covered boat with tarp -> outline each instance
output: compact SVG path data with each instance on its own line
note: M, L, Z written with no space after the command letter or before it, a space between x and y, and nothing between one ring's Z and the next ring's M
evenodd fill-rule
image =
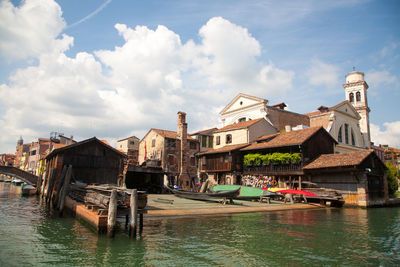
M230 202L237 197L240 193L240 188L238 188L230 190L214 192L205 193L188 191L185 190L175 189L168 187L167 187L173 194L179 197L195 200L218 200L216 201L222 200L224 204L225 203L229 201Z
M236 199L249 200L256 199L260 199L260 197L267 196L274 197L272 196L277 196L277 194L260 188L246 186L236 185L219 185L212 187L211 191L218 192L222 192L231 190L240 189L240 193L236 198Z

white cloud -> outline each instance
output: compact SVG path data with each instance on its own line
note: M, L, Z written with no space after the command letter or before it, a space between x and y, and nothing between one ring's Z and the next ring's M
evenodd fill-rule
M385 128L385 130L381 130L381 129L378 125L372 124L370 126L371 134L371 138L375 145L382 144L387 144L393 147L399 148L400 146L400 121L396 121L394 122L386 122L383 124Z
M12 41L17 50L23 50L24 57L37 57L38 65L17 70L9 79L8 84L0 84L0 103L4 112L0 116L0 126L2 130L0 151L6 149L11 153L15 148L15 142L21 134L28 143L38 137L46 137L52 131L61 131L67 135L72 134L77 140L94 136L114 140L130 135L140 136L152 128L176 129L176 113L180 110L188 113L189 131L215 126L218 122L218 112L240 91L258 96L265 97L290 89L292 85L293 73L260 61L261 48L259 43L246 29L221 18L212 18L199 30L200 40L198 44L191 40L183 44L180 36L162 25L153 30L143 26L133 28L117 23L115 27L124 40L124 44L112 50L101 50L94 53L80 52L74 57L67 56L65 52L73 43L73 38L65 35L60 39L56 39L64 24L59 8L51 0L26 2L18 8L12 7L8 1L3 1L1 12L21 16L32 21L37 20L46 25L54 21L57 26L47 27L43 31L35 30L30 38L35 40L47 31L46 43L34 43L35 49L30 50L25 42L29 42L28 37L21 41ZM35 13L39 17L44 14L27 11L28 7L35 6L40 12L44 7L48 3L48 14L42 18L35 18ZM25 32L31 29L27 24L17 24L13 32ZM9 55L18 58L20 55Z
M375 88L379 88L379 87L391 85L400 86L400 83L397 77L389 73L391 72L387 71L388 70L379 71L372 70L366 73L366 80L367 80L370 87Z
M310 68L306 71L306 75L309 79L309 83L316 86L324 86L329 88L333 88L338 86L338 84L340 84L339 72L339 68L337 66L330 64L325 63L318 59L312 59Z
M267 93L273 95L278 92L283 93L291 88L294 73L290 71L286 71L276 68L272 63L266 64L257 60L261 53L261 47L258 41L244 28L234 24L220 17L216 17L211 19L201 28L199 33L202 38L202 42L200 47L201 51L206 57L198 61L198 66L201 72L207 76L212 85L218 86L221 85L227 86L234 91L244 91L248 93L263 96Z
M64 48L70 44L71 40L65 40L66 35L61 39L57 39L62 30L67 25L62 17L62 12L60 7L55 1L51 0L44 1L40 0L34 0L24 1L21 6L16 7L8 0L4 0L0 2L0 55L8 60L23 59L31 57L37 57L45 52L51 51L55 49Z

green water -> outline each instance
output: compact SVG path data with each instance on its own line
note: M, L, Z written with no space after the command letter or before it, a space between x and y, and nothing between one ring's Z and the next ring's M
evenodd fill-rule
M352 209L335 209L246 214L218 217L185 218L156 220L146 220L141 238L133 241L122 231L113 239L97 235L73 218L60 218L49 214L36 197L21 197L14 186L0 182L0 266L400 266L400 208Z

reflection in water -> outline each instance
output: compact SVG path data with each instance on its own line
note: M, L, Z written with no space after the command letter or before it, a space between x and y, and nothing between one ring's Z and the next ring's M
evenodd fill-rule
M103 235L99 236L73 218L60 218L56 215L51 215L36 197L22 197L16 193L12 185L0 183L0 266L61 266L141 266L145 265L182 266L205 266L224 265L228 266L305 265L375 265L395 266L400 264L400 208L362 209L335 209L244 214L218 217L180 218L156 220L145 220L142 237L136 240L129 239L127 233L119 232L113 240Z

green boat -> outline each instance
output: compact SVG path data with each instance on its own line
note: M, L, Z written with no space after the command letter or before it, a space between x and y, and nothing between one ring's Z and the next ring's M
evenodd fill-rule
M235 190L239 188L241 189L239 195L234 199L240 199L247 200L258 199L262 196L272 196L270 197L277 195L276 193L261 189L262 188L257 188L253 187L236 185L219 185L212 187L212 191L216 192L221 191L228 191Z

